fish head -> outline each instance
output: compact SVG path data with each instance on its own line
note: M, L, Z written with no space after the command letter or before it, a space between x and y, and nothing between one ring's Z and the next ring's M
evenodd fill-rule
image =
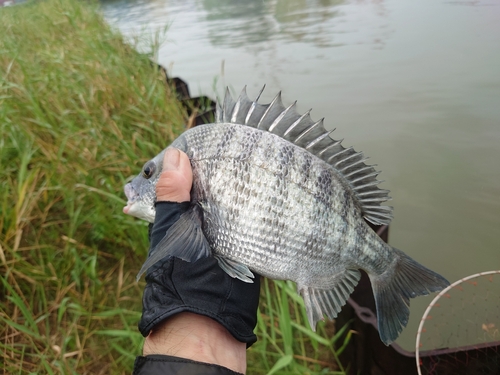
M163 167L163 157L165 150L164 150L152 159L145 163L140 173L124 186L124 192L127 198L127 204L123 209L124 213L147 221L153 223L155 218L156 210L155 211L156 193L155 189Z

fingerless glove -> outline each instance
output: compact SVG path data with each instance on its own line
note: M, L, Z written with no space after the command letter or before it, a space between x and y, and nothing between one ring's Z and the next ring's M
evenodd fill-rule
M170 317L181 312L188 312L200 314L212 318L226 328L234 338L251 346L257 339L253 331L256 325L260 286L260 276L255 274L254 283L247 283L229 276L220 268L216 259L212 257L203 258L191 263L174 257L167 257L152 266L146 273L146 285L143 296L143 311L139 326L140 331L145 338L157 324ZM190 206L190 202L177 203L173 202L157 202L155 222L150 228L151 250L162 240L168 230Z

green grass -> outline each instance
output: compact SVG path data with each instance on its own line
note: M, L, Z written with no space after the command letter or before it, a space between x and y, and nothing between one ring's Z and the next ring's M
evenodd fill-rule
M345 374L345 370L338 358L347 344L352 334L346 325L336 331L334 322L319 322L315 333L311 330L308 323L303 300L296 292L296 287L294 283L289 281L275 281L264 279L262 285L258 321L256 332L259 339L249 351L248 374Z
M49 0L0 9L0 177L0 356L4 374L130 374L136 354L140 354L143 340L136 327L140 315L143 284L135 282L135 275L143 261L148 245L146 223L121 213L125 202L122 191L126 178L137 173L145 161L171 142L184 128L186 115L159 71L150 63L149 56L139 54L123 42L123 37L104 23L95 4L70 0ZM333 344L337 338L332 323L321 324L317 334L307 328L302 302L290 283L265 281L263 288L258 327L259 341L249 351L249 374L343 373L338 364Z

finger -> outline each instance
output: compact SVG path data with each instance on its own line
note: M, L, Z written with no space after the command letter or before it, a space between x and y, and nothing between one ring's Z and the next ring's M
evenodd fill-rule
M165 152L163 162L163 169L156 187L157 201L163 201L182 202L190 200L190 192L192 184L192 171L190 162L188 156L183 152L174 148L168 148Z

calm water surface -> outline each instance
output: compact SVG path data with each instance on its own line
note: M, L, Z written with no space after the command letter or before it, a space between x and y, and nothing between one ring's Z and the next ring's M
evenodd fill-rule
M345 138L344 144L366 153L382 172L383 187L391 190L396 215L391 225L390 243L453 281L471 274L500 268L500 0L459 1L433 0L262 0L258 1L238 0L102 0L105 18L128 36L150 34L170 24L157 60L169 69L170 74L186 79L193 95L221 96L225 85L231 86L235 96L247 84L250 97L256 96L263 83L267 85L262 102L269 101L281 89L285 106L297 99L300 112L313 107L312 118L326 117L326 128L337 128L333 135L336 139ZM414 339L419 320L431 298L425 297L413 301L411 321L398 342L408 350L414 351Z

